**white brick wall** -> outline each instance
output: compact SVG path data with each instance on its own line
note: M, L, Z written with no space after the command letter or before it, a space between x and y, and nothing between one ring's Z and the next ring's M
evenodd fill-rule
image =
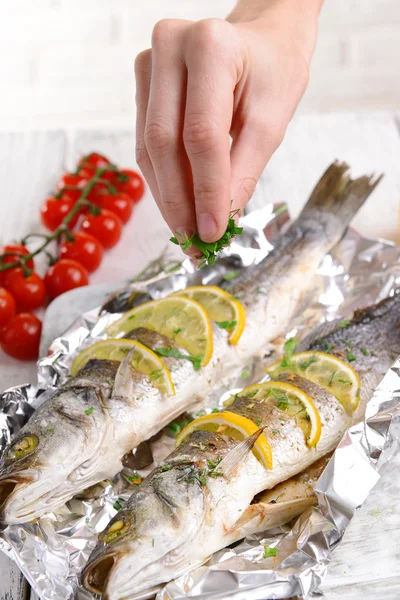
M0 28L0 129L72 126L130 125L134 120L133 87L133 62L137 53L148 46L154 22L166 17L180 17L194 20L210 16L223 17L229 12L235 0L0 0L1 11ZM319 39L312 67L310 86L300 108L304 111L344 109L400 108L400 0L327 0L321 14Z

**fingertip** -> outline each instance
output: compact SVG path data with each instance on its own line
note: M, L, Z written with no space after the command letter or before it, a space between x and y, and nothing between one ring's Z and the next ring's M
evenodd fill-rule
M200 239L206 242L214 242L218 240L224 233L220 233L220 228L215 218L212 214L208 213L202 213L197 216L198 235L199 234Z

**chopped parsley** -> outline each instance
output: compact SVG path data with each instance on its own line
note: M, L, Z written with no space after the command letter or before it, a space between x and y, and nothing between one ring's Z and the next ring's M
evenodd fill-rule
M348 361L351 362L356 360L356 356L352 353L353 352L347 351L346 356Z
M245 379L249 377L250 373L250 371L248 367L247 367L242 371L241 376L241 378Z
M94 407L90 407L83 412L87 415L88 415L92 414L94 410Z
M136 485L140 485L142 481L142 478L136 471L132 474L134 475L131 475L127 473L123 473L124 476L129 483Z
M54 432L55 428L53 427L49 427L46 429L50 432Z
M198 417L204 416L206 415L206 411L205 410L201 410L197 412L196 415Z
M332 386L334 377L336 373L336 371L333 371L330 377L328 384L328 386Z
M344 384L348 384L352 385L351 381L349 380L344 379L342 378L338 378L338 381Z
M261 426L262 424L262 420L261 418L257 418L256 417L255 422L258 426Z
M281 367L285 367L290 366L293 353L298 343L296 337L291 337L285 342L284 347L284 355L281 363Z
M136 315L133 314L129 316L128 319L129 320L130 320L134 319Z
M278 549L276 548L269 547L268 545L264 545L264 548L263 557L265 559L270 557L274 557L278 555Z
M212 413L218 413L220 412L219 408L213 408L211 412Z
M164 472L169 471L171 470L171 466L167 464L161 466L161 471Z
M123 507L126 502L123 498L118 498L118 500L113 504L113 508L118 511Z
M230 281L236 278L240 275L240 272L238 271L228 271L223 275L223 279L226 281Z
M272 429L272 434L275 435L279 434L280 433L279 430L275 429Z
M215 322L218 327L225 329L231 329L237 325L237 321L235 320L231 320L233 321L223 321Z
M333 349L334 345L334 344L326 342L324 339L318 339L317 341L316 339L316 344L321 350L326 352L327 353L331 353Z
M287 393L281 391L277 389L272 389L271 392L277 402L277 408L281 410L287 410L290 404L289 399Z
M182 353L176 348L166 348L162 347L155 349L156 354L163 357L169 357L185 359L191 361L193 365L194 370L197 371L201 369L201 363L203 356L201 355L194 357L190 355L186 355Z
M199 266L200 268L206 265L212 266L215 262L217 257L217 253L221 251L224 247L228 246L231 241L236 235L240 235L243 231L243 227L238 227L234 219L239 210L235 210L230 212L227 228L223 236L215 242L205 242L201 240L198 234L194 234L189 238L186 233L182 234L177 232L175 237L170 238L171 242L181 247L184 252L192 246L194 246L200 250L203 255L203 258Z
M366 348L362 347L361 346L360 350L364 356L368 356L369 355L369 351Z
M182 330L181 328L178 328L174 330L173 333L174 335L178 335Z
M351 324L351 320L343 320L338 324L338 328L343 329L347 327Z

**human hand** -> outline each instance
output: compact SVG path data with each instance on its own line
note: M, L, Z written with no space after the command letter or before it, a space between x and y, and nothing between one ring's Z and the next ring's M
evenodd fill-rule
M221 238L226 228L230 210L243 209L251 197L258 179L271 156L283 139L287 126L307 85L308 69L316 38L316 17L304 12L304 19L300 17L297 3L272 0L257 19L231 23L217 18L195 22L180 20L162 20L155 26L152 38L152 49L144 51L137 57L135 67L137 86L137 162L141 168L164 218L174 233L191 235L197 231L203 241L211 242ZM232 21L248 15L233 12Z

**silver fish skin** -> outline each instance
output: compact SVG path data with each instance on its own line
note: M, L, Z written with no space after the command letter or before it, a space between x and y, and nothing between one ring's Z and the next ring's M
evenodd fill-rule
M75 429L82 427L80 449L81 463L71 459L75 445L75 437L71 434L69 440L57 430L62 428L63 421L51 421L59 439L55 460L38 424L42 414L51 408L41 407L35 420L31 421L18 435L17 440L22 440L26 432L36 436L39 445L30 453L25 453L23 464L15 461L15 469L10 460L0 468L0 521L6 524L23 522L27 517L36 518L61 505L75 494L106 477L112 477L120 470L122 457L143 441L151 437L191 405L205 398L221 379L245 364L277 337L284 334L302 292L308 285L323 257L342 236L349 222L377 184L376 180L365 176L353 181L347 174L348 165L337 164L330 166L316 187L298 219L282 237L274 250L260 265L248 269L232 283L232 293L240 299L246 310L246 325L238 345L229 344L227 331L216 326L213 329L213 354L209 363L196 372L188 360L166 359L177 393L168 399L164 397L149 378L133 368L129 361L123 361L119 367L112 393L104 407L94 411L81 423L75 418ZM30 464L41 451L44 444L47 450L40 465L36 462L34 483ZM53 466L61 460L63 465L64 487ZM14 441L6 451L6 456L13 456ZM53 492L55 478L57 482L56 496ZM173 346L172 339L163 344ZM63 410L68 411L67 401Z
M338 400L324 389L300 376L282 375L279 380L288 381L311 396L320 416L322 425L321 437L315 448L307 446L304 434L295 419L282 410L273 401L256 403L249 398L237 397L227 410L247 417L259 423L272 448L273 468L267 471L248 449L237 455L238 443L220 433L196 431L146 479L140 497L137 491L112 520L100 537L99 542L83 572L83 583L90 591L101 592L106 600L122 600L175 578L203 563L216 551L221 548L242 532L246 534L259 530L263 519L259 517L252 521L251 509L253 498L263 491L271 489L306 469L335 448L348 427L359 418L360 413L348 414ZM380 334L379 348L383 349L400 342L400 329L393 326L400 320L400 296L394 296L375 306L356 313L353 319L343 327L336 323L336 330L324 338L319 333L318 344L341 340L344 332L362 349L373 340L373 332ZM376 386L392 363L392 356L385 350L381 356L366 355L360 350L355 361L349 361L356 369L358 361L361 390ZM146 497L150 494L160 496L160 506L155 505L146 513ZM363 392L360 402L364 411L367 398ZM169 517L160 509L166 504L170 507ZM140 525L138 530L138 502L141 498ZM312 349L315 342L313 335L308 348ZM183 465L188 465L185 478ZM179 512L174 508L179 502ZM288 514L294 513L287 506Z

